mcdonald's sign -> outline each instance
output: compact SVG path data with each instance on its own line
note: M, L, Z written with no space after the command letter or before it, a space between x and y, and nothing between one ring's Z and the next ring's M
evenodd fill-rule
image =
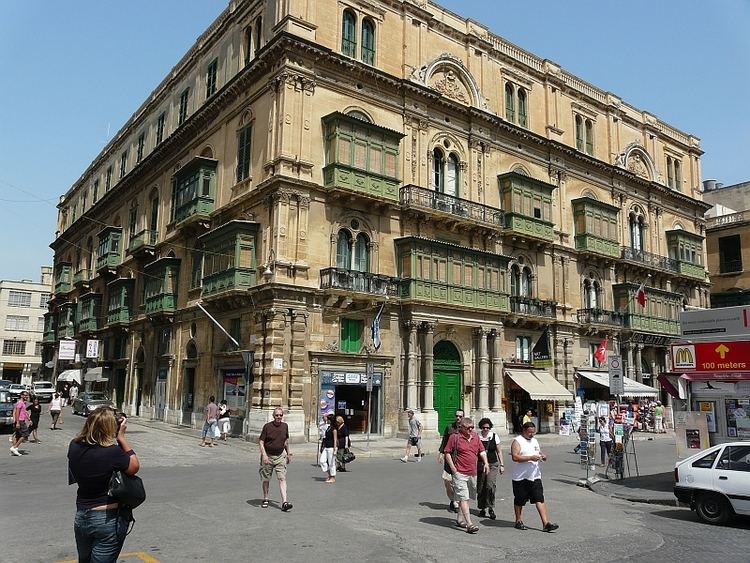
M697 342L693 344L675 344L671 346L673 367L675 371L696 372L743 372L750 371L750 341L715 341L713 342Z

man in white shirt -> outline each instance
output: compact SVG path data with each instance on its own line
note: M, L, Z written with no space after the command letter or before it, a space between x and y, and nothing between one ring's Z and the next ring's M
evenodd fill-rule
M413 409L408 409L407 413L409 425L409 435L406 446L405 456L401 458L401 461L405 463L407 462L413 446L417 446L417 462L422 462L421 442L422 424L415 416Z
M519 530L526 530L527 528L521 519L522 510L527 501L535 505L542 521L543 531L551 533L560 527L556 524L549 522L545 505L541 474L540 463L546 461L546 455L541 452L539 444L535 437L536 429L534 422L525 422L522 427L522 433L513 440L511 448L511 456L514 463L512 477L514 500L515 528Z

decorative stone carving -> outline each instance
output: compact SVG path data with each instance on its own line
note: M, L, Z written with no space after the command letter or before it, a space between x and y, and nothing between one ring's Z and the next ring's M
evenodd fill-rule
M461 82L456 76L454 71L450 69L446 69L441 72L441 75L433 75L434 80L432 86L440 93L447 97L468 105L470 101L467 90Z
M627 169L631 172L640 177L648 179L648 171L646 167L641 158L640 154L636 153L628 157Z

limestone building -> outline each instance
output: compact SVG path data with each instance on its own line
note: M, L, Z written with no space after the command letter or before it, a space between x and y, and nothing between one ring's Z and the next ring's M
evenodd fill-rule
M0 379L9 380L16 383L30 384L41 371L42 347L44 319L51 293L52 268L43 265L38 283L28 279L15 281L9 280L0 280L0 340L2 344L0 351Z
M55 250L55 292L46 327L50 355L60 337L102 340L100 361L116 401L131 413L184 424L200 424L207 396L225 397L241 414L236 430L255 437L275 404L284 406L294 439L315 438L321 410L343 412L353 432L393 435L404 427L404 408L415 408L431 433L451 421L455 407L493 419L501 432L517 423L515 413L531 405L543 429L551 429L580 383L575 370L594 367L593 350L608 336L611 353L621 351L630 377L648 384L667 364L667 345L678 332L678 313L684 304L707 307L699 140L490 32L487 28L426 1L233 0L60 200ZM543 334L548 340L550 367L531 369L532 352ZM251 352L253 383L248 386L242 352ZM379 312L380 346L373 342L371 328ZM645 283L646 306L634 301L640 283ZM217 327L199 307L203 307L232 338Z

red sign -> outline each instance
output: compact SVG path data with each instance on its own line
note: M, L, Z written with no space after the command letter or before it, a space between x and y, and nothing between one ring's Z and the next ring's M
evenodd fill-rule
M750 371L750 341L727 341L723 342L698 342L691 344L676 344L671 346L673 369L678 372L729 372Z

